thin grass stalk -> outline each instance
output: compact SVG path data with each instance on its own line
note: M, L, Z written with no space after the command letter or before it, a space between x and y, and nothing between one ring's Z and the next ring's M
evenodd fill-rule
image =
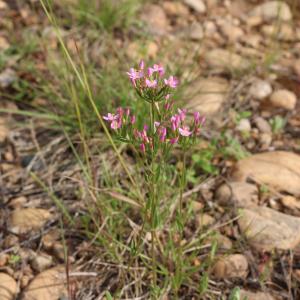
M50 13L44 1L45 0L40 0L42 6L50 22L53 25L60 44L64 53L81 85L86 92L89 100L103 130L115 152L119 161L127 175L133 186L135 187L141 202L143 204L143 199L137 184L131 175L124 160L123 159L118 150L107 127L104 122L96 105L91 92L90 86L89 86L86 74L85 69L81 62L81 68L83 72L82 77L79 71L76 66L68 50L67 49L59 31L59 29L56 21L51 10L51 7L48 0L46 0L47 4L50 9Z

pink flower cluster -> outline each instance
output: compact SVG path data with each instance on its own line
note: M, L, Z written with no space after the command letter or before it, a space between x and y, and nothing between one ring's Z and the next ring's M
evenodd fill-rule
M136 118L129 109L118 108L115 114L109 113L102 118L110 123L110 127L115 131L119 140L131 143L141 150L143 153L160 150L164 151L169 149L176 143L186 146L193 143L201 128L205 124L205 119L199 112L195 112L189 126L187 123L187 109L179 109L174 113L174 104L170 97L171 90L176 88L179 82L173 75L168 78L163 78L165 74L165 68L160 64L155 64L146 71L144 61L141 61L137 70L132 68L127 73L132 83L140 97L151 104L151 118L153 123L150 126L144 125L141 131L136 124Z
M187 110L185 109L178 109L178 113L173 115L168 119L161 122L155 121L153 125L154 129L153 133L149 132L149 127L145 124L142 130L139 130L133 126L136 121L135 115L130 115L130 110L126 109L118 108L116 114L109 113L102 118L109 122L112 129L116 131L123 128L122 134L122 138L128 140L133 144L138 145L142 152L149 150L153 150L155 145L161 146L166 145L173 145L177 143L184 142L185 138L190 137L195 138L200 132L200 128L205 124L205 117L200 116L199 112L194 112L193 121L191 126L185 125Z
M138 70L132 68L127 73L134 87L138 89L141 92L146 89L154 89L160 91L164 88L169 88L173 89L176 88L179 82L173 75L168 78L163 78L165 71L164 67L160 64L155 64L151 67L145 70L145 64L143 60L139 64Z
M130 113L130 109L128 108L124 109L120 107L116 109L117 110L115 114L109 113L105 116L103 116L103 119L111 123L110 124L111 129L115 130L120 129L123 125L128 124L128 122L133 125L136 121L136 119L135 115L131 115Z

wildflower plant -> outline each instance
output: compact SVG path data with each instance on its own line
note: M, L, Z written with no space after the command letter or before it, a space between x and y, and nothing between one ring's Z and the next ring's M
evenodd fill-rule
M137 120L144 116L138 116L128 108L117 108L114 113L109 113L102 118L108 122L116 140L126 143L132 146L141 160L147 189L146 196L143 207L144 211L144 218L142 228L151 231L152 267L153 274L152 276L153 284L156 285L157 275L157 267L155 253L155 244L158 240L156 234L157 229L159 226L159 210L162 200L158 192L160 183L163 177L168 160L174 148L181 148L183 153L183 165L179 183L180 190L178 215L182 217L182 201L183 191L186 184L185 153L191 146L195 144L205 122L205 118L197 111L190 115L185 108L177 108L172 98L172 94L179 84L179 80L173 76L166 76L164 67L160 64L154 64L152 67L146 68L144 61L140 61L138 68L131 68L127 74L137 95L148 106L149 116L141 126Z

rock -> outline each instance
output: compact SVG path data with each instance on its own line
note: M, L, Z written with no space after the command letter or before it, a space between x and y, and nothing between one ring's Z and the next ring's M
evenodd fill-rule
M236 18L240 18L246 13L248 13L251 8L251 4L250 6L247 0L247 2L242 0L234 0L236 1L227 2L229 3L225 6L228 6L228 11L232 17Z
M38 254L40 255L35 255L31 262L31 265L34 270L38 272L41 272L47 269L52 265L53 261L52 257L48 255L44 254Z
M261 30L263 34L267 37L269 37L284 41L293 41L291 40L295 39L295 35L291 26L287 24L281 24L279 28L278 27L277 25L264 25Z
M278 151L267 152L254 155L240 160L235 166L232 176L235 181L245 181L249 178L253 179L259 183L271 186L271 187L280 191L284 191L296 195L300 195L300 156L290 152Z
M27 202L27 198L23 196L21 196L10 200L8 204L8 207L16 209L19 208L23 207Z
M43 247L47 250L51 250L56 242L61 238L61 234L58 229L53 228L55 229L50 230L49 232L42 236L42 240L41 240Z
M44 209L30 208L26 208L22 209L18 209L13 211L10 216L8 222L8 227L10 231L16 234L24 234L28 233L32 230L37 230L41 229L48 220L52 217L51 213Z
M221 33L226 37L229 42L235 42L242 38L244 35L244 34L243 30L239 27L227 21L224 21L220 26Z
M194 23L190 26L188 35L190 39L195 40L201 40L203 38L204 34L203 29L201 25L202 24L196 23Z
M259 34L249 34L251 35L247 35L242 38L244 39L242 39L245 44L251 46L251 47L256 49L259 48L260 45L262 41L262 36Z
M201 202L197 201L193 201L191 202L191 206L192 208L194 213L196 213L200 212L203 208L204 206Z
M209 226L215 223L215 219L209 215L205 213L203 214L199 214L197 217L197 225L201 227L204 227Z
M147 54L150 58L154 58L156 57L159 50L159 46L155 43L156 42L150 41L147 46Z
M239 122L239 123L236 128L239 131L243 132L247 132L251 131L251 125L249 119L241 119Z
M159 35L164 35L168 32L169 28L169 22L166 15L164 10L161 6L153 4L151 4L146 6L143 14L142 15L142 20L148 25L148 29L152 34Z
M7 254L1 254L0 252L0 268L4 267L8 262L9 260L9 255Z
M262 133L259 137L259 142L261 146L262 151L263 150L267 150L270 145L271 145L272 141L272 134L270 133Z
M18 253L20 257L20 260L23 261L28 261L33 259L36 254L32 249L26 248L20 248Z
M211 244L217 242L217 248L220 249L224 250L228 250L232 249L232 245L233 246L231 241L228 237L218 233L217 234L213 236L209 236L206 240L205 238L204 244L209 243Z
M14 300L18 292L18 289L16 281L10 276L5 273L0 273L0 299L7 300Z
M284 196L281 200L281 203L286 207L292 209L300 209L300 201L295 198L295 197L287 195L288 196Z
M55 242L53 245L53 253L57 259L61 260L62 261L66 260L65 259L65 250L63 244L59 242Z
M10 45L6 38L2 36L0 36L0 50L3 51L8 50L6 49L10 48Z
M296 95L292 92L287 90L281 89L283 90L278 90L272 93L270 97L270 102L273 106L283 108L287 110L292 110L294 109L296 105L297 99Z
M213 275L218 279L245 278L247 277L248 271L248 262L245 256L240 254L234 254L221 259L217 261L213 268Z
M263 22L264 21L270 21L274 20L289 21L292 19L292 13L288 4L283 1L270 1L259 5L254 8L249 14L250 17L261 17Z
M240 210L240 217L238 220L238 224L242 233L245 235L251 247L252 247L258 251L271 251L275 249L284 250L290 250L296 247L300 242L300 218L284 214L270 208L264 207L255 207L257 208L245 209Z
M5 1L1 0L0 1L0 10L3 10L8 9L8 6Z
M241 289L243 290L240 290L240 299L255 300L275 300L275 298L271 295L269 293L259 292L252 292L245 290Z
M65 272L63 267L58 267L56 268L50 269L41 273L34 278L29 284L22 295L21 300L57 300L63 297L67 297L67 292L65 276L64 277Z
M163 3L163 7L166 13L171 16L188 16L189 12L188 8L180 2L164 1Z
M201 0L184 0L184 3L188 6L194 10L199 13L205 13L206 11L206 7L203 1Z
M296 61L294 62L292 68L293 66L293 70L298 77L300 78L300 59L296 59L298 60L294 60Z
M262 100L263 99L269 96L272 92L272 88L269 82L262 80L256 80L251 86L249 90L250 95L256 99Z
M5 120L0 118L0 143L3 143L6 139L9 134L9 129L6 125L5 122Z
M244 59L239 55L235 53L228 51L224 49L214 49L210 51L206 51L204 59L211 68L213 68L230 71L235 69L240 70L241 70L245 69L249 67L249 65L248 61Z
M210 37L214 35L216 32L217 34L217 27L215 23L211 21L208 20L203 23L203 25L205 36Z
M218 234L216 238L218 245L218 247L219 249L228 250L232 249L232 245L233 247L231 240L227 237L223 235L219 234Z
M155 42L151 41L148 44L144 45L146 44L141 45L141 44L134 41L134 42L129 43L127 47L126 48L126 54L131 60L135 61L139 61L144 55L154 58L156 57L159 50L159 47ZM146 46L146 50L145 48Z
M261 24L262 22L263 24L263 18L261 16L257 15L251 15L253 16L248 16L245 18L244 18L248 26L251 27L257 26Z
M0 74L0 87L2 88L6 88L8 87L17 80L17 77L15 71L9 68L7 68L1 73Z
M215 198L220 205L225 206L231 206L233 205L237 207L251 207L255 205L258 201L258 190L256 185L251 184L243 182L229 182L231 183L221 185L216 191Z
M45 26L42 32L42 36L46 41L47 39L47 47L50 49L56 49L58 45L59 42L57 37L57 33L54 27L52 26ZM65 30L59 29L59 33L61 36L65 36L66 34Z
M26 288L28 285L30 281L30 277L32 276L25 275L23 276L22 277L20 281L20 285L22 289Z
M187 95L191 96L191 100L188 102L187 107L198 111L205 115L212 115L220 111L226 99L229 88L228 82L221 78L215 77L205 79L201 79L191 84L187 90Z
M263 133L270 133L272 132L271 125L263 118L258 116L254 118L254 123L259 130Z
M14 245L18 245L19 239L18 237L12 234L7 235L4 239L3 244L4 248L10 248L16 246Z

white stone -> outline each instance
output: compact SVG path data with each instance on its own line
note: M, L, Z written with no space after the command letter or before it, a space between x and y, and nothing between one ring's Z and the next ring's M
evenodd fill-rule
M195 23L191 25L189 29L189 35L190 39L195 40L200 40L202 39L204 35L202 25L198 23Z
M251 131L251 125L249 120L247 119L241 119L239 123L236 128L239 131L243 132L247 132Z
M294 109L296 105L297 99L296 95L292 92L288 90L282 89L283 90L278 90L273 93L272 94L270 97L270 101L273 106L283 108L287 110L292 110Z
M16 282L12 277L5 273L0 272L0 299L3 300L14 300L17 294L18 290L18 286Z
M221 111L222 106L226 100L227 95L229 87L228 82L222 78L216 77L212 77L205 79L200 79L189 86L187 90L187 96L192 98L187 104L187 108L193 109L198 111L205 115L212 115L217 113Z
M224 259L219 259L214 266L212 271L214 275L217 279L225 279L241 277L242 278L246 278L248 273L248 262L245 256L240 254L233 254L226 257L222 258Z
M233 179L237 181L242 181L244 182L250 179L262 184L269 186L278 191L284 191L297 196L300 195L300 156L292 152L280 151L275 151L273 152L268 152L256 154L243 159L237 162L234 168L232 175Z
M16 72L12 69L8 68L9 69L5 69L1 74L0 72L0 87L2 88L6 88L10 86L11 84L17 80Z
M212 68L221 69L226 71L227 70L241 70L245 69L249 67L249 62L241 57L241 56L233 52L224 49L218 48L213 50L205 52L205 59L208 65Z
M257 128L263 133L271 133L272 129L271 130L271 125L263 118L259 116L254 119L254 122Z
M38 272L41 272L47 269L52 265L53 261L52 257L48 255L45 254L35 255L31 262L31 265L34 270Z
M196 12L201 13L205 13L206 11L206 6L202 0L184 0L184 1L186 4L187 5L196 11Z
M272 92L272 87L270 83L264 80L256 80L251 86L249 90L250 95L257 99L261 100L269 96Z
M287 250L291 250L300 244L300 218L281 213L273 209L266 207L254 207L250 209L243 209L239 211L240 218L237 220L241 231L247 239L249 244L258 251L273 251L274 249Z
M260 17L265 21L276 20L278 19L282 21L290 21L292 18L292 13L290 8L288 4L283 1L270 1L259 5L252 10L249 15L251 17Z

